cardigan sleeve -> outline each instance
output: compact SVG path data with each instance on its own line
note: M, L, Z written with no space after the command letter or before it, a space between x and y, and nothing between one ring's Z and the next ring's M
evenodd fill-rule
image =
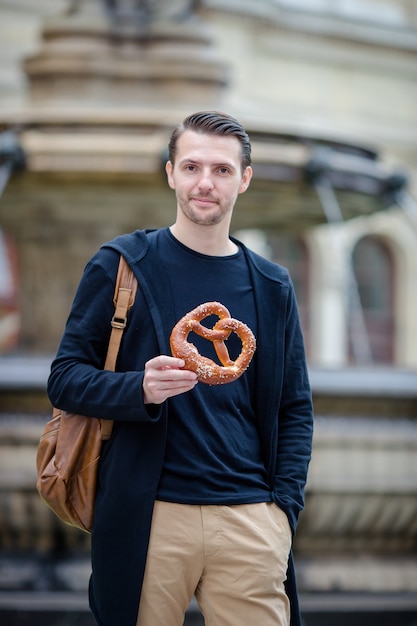
M131 421L147 421L159 418L161 412L144 404L142 386L144 370L137 371L113 372L103 370L111 329L110 323L114 313L113 294L119 254L114 251L101 251L90 260L86 267L77 290L56 357L52 363L47 388L47 392L52 405L69 412L104 419Z
M311 454L313 427L313 409L303 340L294 290L290 282L284 340L284 355L282 389L278 418L278 435L274 491L275 501L287 514L291 528L294 533L299 515L304 505L304 491Z

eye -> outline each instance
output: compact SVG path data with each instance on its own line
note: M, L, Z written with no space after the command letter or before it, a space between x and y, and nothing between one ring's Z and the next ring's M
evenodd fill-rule
M218 170L219 173L223 175L227 174L231 173L230 172L229 168L225 167L220 167Z
M181 165L181 171L186 173L187 174L191 174L197 171L197 165L196 165L193 163L183 163L185 164Z

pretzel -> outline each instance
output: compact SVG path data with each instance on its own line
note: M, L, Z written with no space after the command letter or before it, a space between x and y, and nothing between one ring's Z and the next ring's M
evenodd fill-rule
M179 320L173 329L170 338L170 345L173 356L183 359L185 363L185 368L195 372L199 381L211 385L218 385L232 382L240 377L248 367L250 363L256 348L256 340L251 330L242 322L231 317L227 308L218 302L207 302L197 307ZM212 342L221 365L216 364L213 360L201 355L193 344L187 341L190 331ZM234 362L230 359L227 347L224 342L233 331L238 335L242 344L242 349L240 354ZM219 319L211 329L199 323L212 314L218 315Z

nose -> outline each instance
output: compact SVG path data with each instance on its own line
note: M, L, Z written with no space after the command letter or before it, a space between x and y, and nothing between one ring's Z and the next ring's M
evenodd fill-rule
M199 189L206 192L212 189L213 187L213 182L212 178L211 173L210 171L203 170L200 178L198 184Z

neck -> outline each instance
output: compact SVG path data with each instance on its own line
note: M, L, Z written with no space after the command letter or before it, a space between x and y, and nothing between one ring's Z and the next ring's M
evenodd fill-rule
M199 226L195 228L191 228L183 229L177 222L169 228L174 237L184 245L197 252L210 256L229 256L236 253L238 249L237 245L230 239L228 233L222 233L212 226Z

